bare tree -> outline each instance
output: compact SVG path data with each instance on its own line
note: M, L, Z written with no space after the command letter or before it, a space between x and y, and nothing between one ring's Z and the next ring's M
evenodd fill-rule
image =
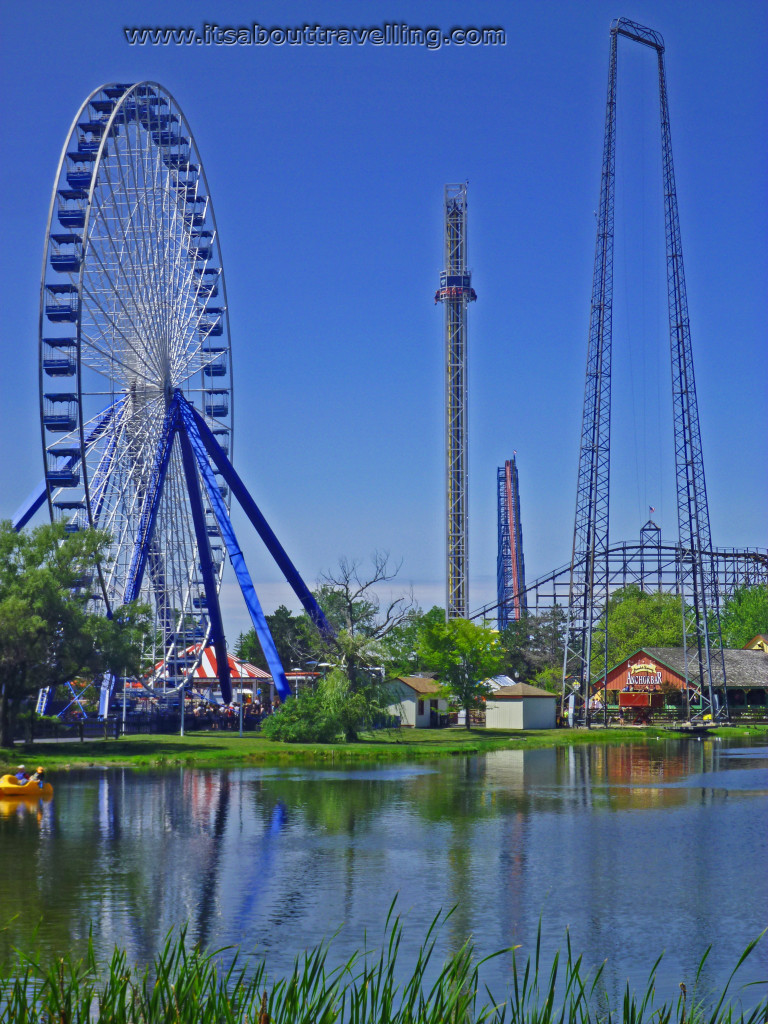
M339 558L338 569L328 571L321 576L320 594L328 600L330 615L337 620L334 624L353 635L362 633L371 639L381 639L407 619L416 604L411 587L406 593L396 597L392 596L384 603L376 589L394 580L402 567L402 560L391 566L389 553L375 551L371 557L371 570L362 575L362 562L358 559Z
M364 669L380 664L385 655L383 639L408 619L417 606L411 589L398 596L391 595L384 601L379 591L397 577L403 562L392 564L388 553L376 551L371 557L371 566L365 571L359 559L340 558L338 567L323 574L316 595L329 621L336 631L336 637L330 657L339 657L352 689L359 689L363 682L361 678Z

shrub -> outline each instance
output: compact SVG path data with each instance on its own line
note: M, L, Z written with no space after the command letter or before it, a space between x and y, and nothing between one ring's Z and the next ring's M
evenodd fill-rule
M357 740L359 730L371 727L387 715L386 708L392 701L385 686L380 683L369 681L357 689L353 688L345 672L337 667L319 682L315 691L306 690L299 696L288 701L273 715L265 720L261 730L268 739L285 742L322 743L333 742L342 738L349 742Z
M329 707L321 693L307 690L296 697L288 700L272 715L263 722L262 732L268 739L292 743L333 742L341 731L341 722Z

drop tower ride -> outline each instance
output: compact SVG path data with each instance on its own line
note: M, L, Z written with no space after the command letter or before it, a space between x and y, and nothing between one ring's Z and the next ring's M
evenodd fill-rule
M467 184L446 184L444 192L444 269L440 275L440 285L434 300L443 303L445 310L445 364L446 484L446 619L468 616L468 475L467 458L468 448L467 425L467 311L469 303L476 300L476 294L471 285L471 274L467 267Z

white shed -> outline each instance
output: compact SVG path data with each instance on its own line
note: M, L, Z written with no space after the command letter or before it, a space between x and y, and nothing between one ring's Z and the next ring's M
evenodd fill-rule
M524 683L517 683L511 686L499 687L486 701L486 727L505 729L544 729L555 728L556 718L557 695L543 689Z
M445 714L448 710L448 701L437 696L439 687L433 678L426 676L397 677L390 685L393 698L396 702L391 704L387 709L389 714L400 716L402 726L429 728L432 721L432 713Z

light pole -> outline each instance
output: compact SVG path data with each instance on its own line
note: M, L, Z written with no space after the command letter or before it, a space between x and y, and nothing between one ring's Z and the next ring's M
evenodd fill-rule
M126 691L127 673L127 669L124 665L123 685L122 702L122 729L123 735L125 735L126 719Z

